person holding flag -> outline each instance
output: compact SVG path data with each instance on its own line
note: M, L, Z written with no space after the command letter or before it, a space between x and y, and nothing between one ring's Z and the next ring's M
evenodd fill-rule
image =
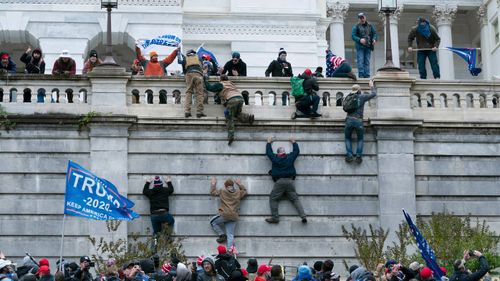
M412 28L408 36L408 53L413 51L412 45L415 38L417 43L417 60L420 77L422 79L427 79L426 62L426 58L428 58L430 63L434 78L439 80L440 76L440 71L438 63L437 55L436 53L439 47L441 39L440 38L435 27L431 25L428 20L420 16L417 21L417 25Z
M166 75L165 71L166 67L170 65L175 59L181 47L178 47L170 53L171 54L159 62L158 57L158 53L155 51L150 51L149 54L150 60L148 60L142 55L140 46L139 48L137 43L136 46L136 53L137 59L144 69L144 76L152 76L161 77Z

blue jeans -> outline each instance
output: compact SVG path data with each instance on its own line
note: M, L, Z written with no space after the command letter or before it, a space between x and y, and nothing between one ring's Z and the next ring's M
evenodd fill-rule
M427 50L423 51L417 51L417 61L419 70L420 78L423 79L427 79L426 62L426 58L428 58L430 63L434 78L440 78L440 71L436 52L435 52L431 50Z
M358 69L358 76L361 78L369 78L370 76L370 65L371 49L364 47L360 44L356 44L357 65Z
M234 247L234 235L236 223L236 221L228 220L224 218L224 217L220 215L215 215L217 216L212 217L210 221L210 223L213 229L219 236L225 234L226 234L227 238L227 247L228 251L233 245Z
M173 216L170 213L166 212L168 213L158 214L151 214L151 221L153 229L153 233L156 234L160 232L161 232L163 223L167 223L169 226L173 226L175 221Z
M357 143L356 156L362 157L363 149L364 138L364 134L363 121L359 119L347 117L345 123L346 121L345 128L345 137L346 153L348 157L353 157L352 144L352 133L355 129L357 136Z

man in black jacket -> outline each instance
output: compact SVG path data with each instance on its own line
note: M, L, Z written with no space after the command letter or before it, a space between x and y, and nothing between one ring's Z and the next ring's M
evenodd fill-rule
M247 67L246 63L241 60L240 53L238 52L233 52L232 55L232 59L225 64L223 70L221 74L226 74L226 72L228 76L247 76Z
M265 72L265 76L267 77L271 74L272 77L292 77L293 75L292 67L290 63L286 60L287 55L286 51L282 48L281 47L277 60L273 60L270 64Z
M456 260L453 265L455 271L453 275L451 276L450 281L479 281L488 272L489 268L488 262L481 252L477 251L477 250L469 252L469 251L465 249L463 259ZM479 270L473 273L468 272L464 265L467 260L472 257L478 257L480 265Z
M319 105L320 98L316 92L319 88L316 78L312 76L312 72L310 69L306 69L303 74L299 75L298 77L305 80L303 82L303 87L305 95L297 99L295 104L298 111L307 117L313 118L322 116L317 112ZM296 113L292 117L293 120L298 117Z
M175 221L173 216L169 212L169 202L168 197L175 191L171 182L171 177L166 177L167 187L164 186L162 179L158 175L153 179L148 179L145 184L143 190L143 194L149 199L150 203L151 221L154 235L162 231L162 224L166 223L172 227ZM153 186L154 187L150 188L151 182L153 182Z

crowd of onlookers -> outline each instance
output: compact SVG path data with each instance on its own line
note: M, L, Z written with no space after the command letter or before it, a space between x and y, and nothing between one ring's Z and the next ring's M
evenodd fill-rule
M141 260L130 261L123 264L117 264L114 258L108 259L99 269L92 270L94 264L88 256L81 256L79 263L62 260L51 267L48 260L44 258L37 260L27 254L17 265L3 257L0 261L0 280L5 281L138 281L273 281L338 281L342 280L351 281L437 281L478 281L486 275L489 269L487 259L478 251L465 251L463 259L458 259L453 263L454 273L449 275L445 268L441 267L438 274L427 267L417 262L413 262L408 265L403 265L394 260L389 260L384 264L379 264L376 270L372 272L359 265L351 265L346 273L341 275L338 268L334 269L334 262L330 259L314 262L312 268L305 263L301 265L292 267L275 264L258 263L257 259L253 258L248 259L244 267L238 261L235 254L227 250L225 246L219 245L216 254L198 257L195 261L180 261L175 255L162 265L158 256ZM466 269L465 262L474 256L478 258L480 266L478 270L472 273Z

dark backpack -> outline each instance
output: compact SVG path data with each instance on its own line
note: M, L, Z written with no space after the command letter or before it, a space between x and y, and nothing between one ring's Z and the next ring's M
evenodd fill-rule
M352 113L356 111L360 106L360 99L358 94L356 93L350 93L344 98L343 103L343 110L348 113Z
M225 280L228 280L232 272L237 269L236 265L236 261L233 257L228 259L219 259L217 262L216 270L219 275L223 276Z

